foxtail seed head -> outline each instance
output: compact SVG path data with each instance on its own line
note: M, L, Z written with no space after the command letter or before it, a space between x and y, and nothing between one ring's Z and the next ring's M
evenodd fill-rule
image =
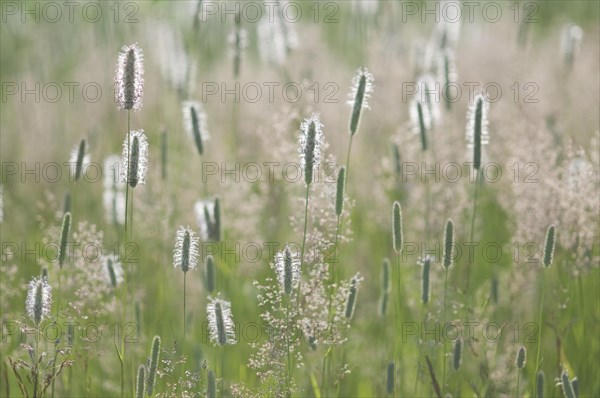
M123 281L123 272L121 263L118 260L112 253L108 255L104 256L103 260L104 264L104 276L107 283L114 288Z
M81 176L84 163L85 154L86 148L86 143L85 139L82 139L77 149L73 151L72 160L75 160L75 181L79 180Z
M216 379L215 374L213 370L209 370L208 372L207 381L207 398L216 398Z
M524 346L521 346L518 351L516 361L516 365L518 369L523 369L525 365L526 361L526 350Z
M148 152L148 142L143 130L138 130L136 131L131 131L126 137L123 146L122 163L121 178L121 182L127 183L130 187L134 188L139 184L145 184L146 174L147 174Z
M308 186L312 183L314 170L318 168L320 164L323 141L322 125L319 118L318 114L313 113L310 117L304 120L301 125L301 134L299 138L300 163L304 172L305 182Z
M208 255L206 261L206 271L205 278L206 288L209 293L213 293L215 289L216 283L216 272L214 259L212 255Z
M120 53L119 52L115 80L115 99L119 108L127 110L132 110L136 111L140 109L142 105L142 101L144 85L144 76L143 53L136 43L128 46L123 46Z
M357 296L358 283L358 279L355 275L351 281L347 298L345 310L345 317L350 320L353 316L355 308Z
M335 208L336 216L340 217L343 211L344 198L345 184L346 169L342 166L339 171L337 179L336 199Z
M488 144L489 139L487 125L488 127L488 114L489 103L481 93L475 97L474 101L470 106L468 114L468 121L466 131L466 136L468 147L473 149L473 168L478 171L481 167L482 151L483 146Z
M193 139L199 154L202 155L204 151L204 144L210 137L207 126L206 115L202 106L198 101L185 101L182 106L184 121L184 126L189 137Z
M461 366L462 346L462 341L459 337L455 342L454 346L453 357L453 367L455 371L459 370L460 366Z
M348 104L352 106L352 112L350 124L350 134L354 135L357 131L359 124L362 109L365 108L369 110L368 99L373 91L373 83L374 79L372 74L368 72L367 68L359 68L353 78L351 92L349 96Z
M62 268L66 257L67 249L68 238L70 233L71 223L71 212L64 213L61 231L59 250L58 257L59 267Z
M388 306L389 294L391 290L390 277L390 263L389 259L385 258L382 263L381 286L381 296L379 309L380 315L385 316Z
M190 269L194 269L197 265L198 250L199 238L195 236L195 233L188 227L180 226L176 234L176 240L173 261L174 267L179 268L185 273Z
M277 253L275 257L275 268L277 275L278 282L279 282L285 295L290 295L300 279L300 261L297 255L292 252L289 245L286 245L283 251Z
M396 200L393 205L393 214L392 218L393 222L393 241L394 249L398 255L401 252L403 243L403 236L402 213L400 203Z
M545 376L544 372L541 370L537 373L536 380L536 398L544 398L545 380Z
M454 229L452 220L448 218L445 228L444 240L443 261L443 266L447 271L453 264L454 237Z
M426 255L421 261L422 273L422 303L427 304L430 299L430 269L432 260L430 256Z
M236 343L233 319L232 320L231 306L229 302L218 298L213 298L209 296L209 302L207 305L207 309L209 325L210 338L216 345L234 344Z
M144 398L145 392L145 387L146 383L145 378L145 368L143 364L138 367L137 377L136 388L136 398Z
M394 390L395 380L395 366L394 362L389 362L387 368L386 389L388 395L392 394Z
M46 278L41 278L35 277L28 283L28 291L26 301L26 308L28 316L36 325L40 324L42 320L50 316L52 296L51 295L51 287L48 283Z
M160 336L155 336L153 340L151 351L150 363L147 378L147 384L146 388L148 396L152 396L157 372L160 354L161 344L161 340Z
M546 268L550 267L553 261L555 246L555 225L550 225L547 230L545 243L543 255L543 263Z

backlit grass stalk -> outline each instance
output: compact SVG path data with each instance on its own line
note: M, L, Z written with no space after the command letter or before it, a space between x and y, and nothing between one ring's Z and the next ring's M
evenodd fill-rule
M447 295L448 273L453 264L454 236L454 226L452 220L448 219L445 226L444 233L443 263L445 274L444 284L443 321L442 328L446 328L447 316ZM446 338L444 338L443 350L443 361L442 384L442 388L444 388L446 379L446 367L447 363L446 356Z
M175 268L179 268L183 273L183 333L182 350L185 342L186 332L186 278L188 270L196 268L198 260L198 251L199 239L194 232L188 227L180 226L176 234L176 240L173 258L173 263Z
M59 269L58 270L58 285L57 306L56 313L57 319L60 312L61 298L61 271L66 259L67 247L71 226L71 212L66 212L63 217L63 220L61 230L59 249L58 258Z
M394 324L397 329L398 325L399 317L399 312L402 306L402 285L401 280L400 257L404 241L403 228L403 220L401 206L397 200L392 207L392 238L393 246L396 256L396 300L394 300ZM395 368L400 368L400 360L401 356L398 350L398 346L396 340L397 336L394 336L394 361L399 361Z
M542 331L543 313L545 289L545 270L551 266L553 261L556 239L556 229L555 225L550 225L547 230L545 240L543 255L543 264L544 268L541 273L540 294L540 303L538 319L538 330L537 349L535 366L535 370L534 374L540 370L541 364L540 356L541 352ZM534 394L537 393L537 383L534 382Z
M302 242L300 258L300 273L304 268L304 259L306 239L307 234L309 195L311 183L313 182L313 176L314 170L318 170L320 164L323 141L322 125L317 114L313 114L303 121L300 128L301 134L299 138L300 156L300 161L304 174L304 180L306 187L305 199L304 222L303 238ZM300 306L300 299L301 285L302 281L300 276L297 291L297 306Z
M487 116L489 104L483 95L479 94L475 98L474 102L470 105L466 130L466 136L468 147L473 150L473 159L472 166L475 171L474 191L473 200L473 208L471 220L470 240L470 244L473 244L477 204L478 192L480 183L481 173L482 154L483 146L488 144L488 136L487 125L488 123ZM471 266L473 261L469 255L466 272L466 281L465 290L469 290Z

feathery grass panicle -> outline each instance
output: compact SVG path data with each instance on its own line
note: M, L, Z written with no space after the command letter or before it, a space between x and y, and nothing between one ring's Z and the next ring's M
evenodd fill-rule
M215 298L209 296L208 299L207 310L209 325L210 339L217 345L234 344L236 343L233 319L232 318L231 306L229 302L221 299L219 297Z
M547 269L552 264L554 255L555 245L555 228L556 230L554 223L548 227L546 235L543 256L543 264Z
M545 376L544 372L541 370L537 372L536 381L536 398L544 398L545 380Z
M354 276L351 280L345 308L345 317L350 320L353 316L356 304L357 296L358 286L360 282L360 275L357 274L357 276Z
M216 287L216 272L214 259L212 255L208 255L206 259L205 283L206 288L208 292L212 294Z
M526 348L523 346L521 346L518 351L516 359L516 365L518 369L523 369L525 365L526 361Z
M86 140L82 139L77 147L73 149L72 154L71 152L70 166L74 168L74 180L78 181L82 174L83 167L89 162L89 155L86 155Z
M403 241L403 226L401 206L399 202L395 201L393 205L393 213L392 217L393 225L393 243L395 252L398 254L402 251Z
M390 279L391 277L391 266L389 258L385 258L382 263L381 286L381 296L379 309L380 315L384 316L387 312L389 296L391 289Z
M59 267L62 269L64 264L67 252L67 245L71 227L71 214L72 213L68 212L64 214L62 224L59 247L58 258Z
M204 147L205 143L210 137L210 135L207 127L206 114L201 104L196 101L185 101L182 105L184 124L185 129L189 137L194 140L197 151L201 156L204 152Z
M393 361L388 363L387 368L386 389L386 391L388 395L392 394L394 390L395 380L395 365Z
M369 109L368 100L373 91L373 86L374 78L372 74L368 72L367 68L359 68L353 77L351 90L349 97L348 104L352 106L352 112L350 124L350 134L353 135L357 132L360 120L361 113L363 108Z
M122 265L114 254L108 254L103 257L104 273L104 277L107 284L115 288L124 281Z
M120 175L121 182L127 183L130 187L134 188L139 184L145 184L148 164L148 142L143 130L138 130L136 131L132 131L127 136L123 144L123 150L121 163L122 167ZM131 153L131 165L129 165L129 159L128 152L130 147Z
M208 372L207 381L207 398L216 398L216 379L215 374L213 370L209 370Z
M151 351L150 361L147 378L146 388L146 392L148 396L152 396L158 367L160 354L161 344L161 340L160 336L155 336L153 340Z
M563 394L565 398L577 398L571 382L569 379L569 375L566 369L562 371L561 376L561 383Z
M185 274L188 270L196 268L198 259L198 251L199 239L194 232L194 231L187 227L180 226L176 233L176 240L173 257L173 263L175 268L180 268Z
M454 229L452 220L448 218L445 228L444 240L443 257L443 266L446 270L452 267L454 258L453 259L454 245Z
M138 367L137 375L136 390L136 398L144 398L145 392L145 368L143 364Z
M427 150L428 146L427 136L427 132L431 127L431 116L427 107L426 104L418 99L414 99L411 103L410 108L410 113L411 123L413 127L413 132L419 136L421 143L421 147L422 151Z
M481 166L482 152L483 146L488 144L489 140L488 129L488 115L489 103L483 94L478 94L470 105L467 117L466 137L468 148L473 149L473 167L475 170L479 170Z
M336 197L335 208L336 216L340 217L343 211L344 200L345 184L345 178L346 170L344 166L342 166L339 171L337 179L336 193Z
M140 47L135 43L128 46L123 46L118 56L117 66L115 78L115 101L120 109L138 111L142 106L142 101L144 85L144 74L143 53Z
M36 277L29 282L26 303L26 310L29 317L36 325L40 325L41 321L50 316L52 298L51 291L51 287L48 283L46 278Z
M462 360L462 341L459 337L455 342L454 346L453 357L453 367L455 371L459 370L461 366Z
M301 167L304 172L304 178L306 185L310 185L313 181L313 174L314 170L319 168L321 162L323 141L322 125L318 114L314 113L301 123L301 133L299 137L299 143L300 161Z
M275 268L277 276L277 279L285 295L290 295L300 279L300 261L297 254L291 252L290 245L286 245L283 251L278 252L275 257Z
M420 260L420 265L422 268L422 282L421 297L422 303L427 304L430 299L430 271L432 259L428 254Z

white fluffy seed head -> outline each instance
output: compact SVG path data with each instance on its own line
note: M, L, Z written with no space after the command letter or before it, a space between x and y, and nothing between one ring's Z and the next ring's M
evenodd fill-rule
M220 299L219 297L215 298L208 296L207 312L208 318L210 339L217 345L234 344L236 343L234 326L232 315L230 302Z
M188 270L196 268L198 260L199 251L198 250L199 240L194 231L187 227L180 226L176 234L176 240L173 258L173 263L175 268L180 268L183 272L187 272Z
M135 43L128 46L123 46L118 56L117 66L115 78L115 100L120 109L131 110L137 111L141 109L144 85L144 76L143 53L140 47Z
M138 130L136 131L131 131L124 140L122 158L122 166L120 174L120 181L128 184L133 187L137 186L139 184L145 184L148 164L148 142L143 130ZM132 156L128 156L130 150ZM128 144L128 137L129 139L129 147Z
M488 119L489 103L483 94L476 95L474 101L469 106L467 117L466 137L468 148L473 149L475 145L476 133L476 127L478 127L477 112L478 104L481 104L481 117L480 121L481 131L481 145L487 145L489 141L488 126Z
M36 325L39 325L42 320L50 316L52 298L51 295L51 287L48 283L46 278L35 277L28 283L28 291L26 301L26 310L29 317Z
M323 141L324 141L322 130L323 125L322 125L318 114L314 113L301 123L301 132L299 140L300 163L305 176L305 182L308 184L312 183L313 171L319 168L321 162Z
M290 246L286 245L283 251L278 252L275 257L275 268L278 282L280 283L282 290L286 295L290 295L300 279L300 261L296 253L292 252Z
M417 83L417 87L418 91L417 96L419 98L420 102L426 105L430 124L435 125L440 118L439 102L440 90L439 84L435 80L431 74L421 75Z
M362 68L359 68L355 73L352 80L351 90L348 96L347 104L353 107L356 104L357 96L359 93L359 89L361 85L361 80L365 79L364 80L364 92L361 99L360 104L362 108L370 109L368 102L368 98L369 99L374 90L374 76L370 73L366 67Z

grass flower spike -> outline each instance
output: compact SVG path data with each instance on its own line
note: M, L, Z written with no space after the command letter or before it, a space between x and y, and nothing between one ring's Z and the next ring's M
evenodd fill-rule
M52 298L51 293L51 287L48 283L46 278L40 278L36 277L29 282L26 303L26 310L29 317L37 326L46 318L50 315Z
M318 114L312 114L311 116L303 121L301 125L301 134L299 138L300 154L300 159L301 167L304 172L305 182L308 186L313 182L313 171L319 167L322 154L323 137L322 128L323 126L320 121Z
M468 119L466 131L466 137L468 148L473 149L473 167L475 170L479 170L481 165L482 152L483 146L488 144L489 140L488 131L488 115L489 103L481 93L475 97L474 101L470 106L468 114Z
M185 101L182 106L185 130L190 138L193 139L197 150L201 156L204 152L204 147L205 143L210 137L207 126L206 115L200 103L196 101Z
M198 259L198 245L199 239L194 232L194 231L187 227L180 226L176 234L176 240L173 258L174 267L179 268L185 273L191 269L196 268Z
M353 135L357 132L360 120L361 113L363 108L369 109L368 100L373 91L373 86L374 78L372 74L368 72L367 68L359 68L353 78L351 92L349 95L348 105L352 106L352 112L350 124L350 134Z
M297 256L290 250L290 246L286 245L283 251L277 253L275 257L275 268L277 275L277 279L280 284L285 295L290 295L297 284L300 277L300 261Z
M209 324L209 329L210 339L217 345L236 344L233 318L232 320L231 304L227 301L221 299L218 297L216 298L208 297L207 311Z
M142 106L142 101L144 85L144 76L143 53L137 43L128 46L124 46L118 56L117 68L115 79L115 99L120 109L138 111Z
M148 142L143 130L139 130L135 131L131 131L128 135L129 139L129 147L127 137L125 140L123 147L121 175L121 182L127 183L130 187L134 188L139 184L145 184L148 164ZM131 150L131 157L128 156L128 151ZM129 164L129 158L131 158L131 164Z

